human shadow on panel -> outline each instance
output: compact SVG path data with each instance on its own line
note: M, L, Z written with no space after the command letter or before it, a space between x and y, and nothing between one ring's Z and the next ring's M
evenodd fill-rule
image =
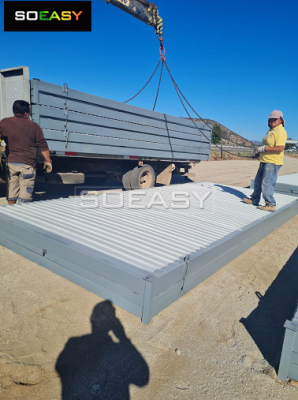
M62 400L87 400L91 399L114 400L130 400L129 387L132 384L141 387L145 386L149 381L149 369L145 360L136 348L127 337L120 321L115 315L115 309L113 305L110 301L103 301L95 306L91 317L92 333L81 337L73 337L69 339L57 360L56 369L60 376L62 387Z
M264 295L258 292L255 293L259 300L258 305L250 314L247 318L242 318L240 321L244 326L252 338L262 354L264 359L277 371L279 365L284 338L285 332L284 324L287 320L291 320L297 305L298 293L298 246L294 252L265 293ZM274 251L272 255L274 258ZM262 268L261 264L259 267Z

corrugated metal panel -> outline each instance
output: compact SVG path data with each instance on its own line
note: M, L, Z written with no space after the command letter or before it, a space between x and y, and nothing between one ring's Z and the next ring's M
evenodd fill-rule
M281 193L289 195L298 197L298 173L294 174L292 174L280 176L278 177L276 185L274 191L277 193ZM251 187L253 190L254 184L254 180L252 180L251 183Z
M251 195L251 190L205 183L195 183L127 192L117 192L102 194L97 197L91 196L40 202L19 206L0 207L0 236L4 245L9 241L14 243L18 240L16 247L28 248L32 252L39 255L39 263L86 288L86 282L81 282L81 277L91 280L100 279L96 288L87 287L101 296L110 298L117 304L141 317L146 323L158 312L277 227L297 213L298 202L291 197L277 194L277 211L273 213L264 212L242 202L243 197ZM177 206L185 203L186 197L191 205L185 209L173 208L173 204ZM144 208L134 209L129 207L130 202ZM200 201L206 196L204 208L200 208ZM97 206L91 209L82 209L88 204ZM159 205L152 205L153 200L160 201ZM104 201L112 208L104 208ZM123 195L123 208L119 206ZM182 201L173 201L174 196ZM119 299L119 289L122 293ZM109 284L107 293L107 279Z
M298 381L298 306L294 313L293 317L291 321L286 321L284 326L286 329L281 358L278 374L278 376L281 380L286 381L288 377L297 381Z
M42 127L51 151L63 151L93 153L122 156L132 155L140 157L150 157L158 159L181 160L209 160L211 129L202 123L197 123L204 135L189 120L175 117L117 102L36 80L31 82L32 118Z

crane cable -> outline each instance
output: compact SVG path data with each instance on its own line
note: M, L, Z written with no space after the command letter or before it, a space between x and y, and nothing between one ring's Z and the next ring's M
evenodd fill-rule
M153 73L147 82L143 87L138 93L128 100L123 103L126 103L130 101L139 95L145 88L149 83L155 74L160 64L160 62L162 62L160 76L155 100L154 105L152 110L154 111L155 109L159 94L162 77L163 72L163 68L165 60L165 50L161 43L160 52L160 59Z
M153 73L149 79L140 91L132 97L126 101L122 102L124 103L128 103L129 102L139 95L146 87L150 82L155 74L160 64L161 60L160 59Z
M153 112L155 109L156 105L160 89L160 88L162 77L164 62L164 60L162 60L161 70L160 75L159 83L158 85L157 92L153 108Z
M161 81L162 80L163 66L165 65L170 77L176 92L181 103L183 107L189 118L202 135L206 138L209 143L212 139L205 135L203 131L198 126L195 121L191 116L186 107L182 99L183 98L186 103L199 119L199 120L204 121L202 117L197 113L185 97L182 92L178 86L171 73L165 57L165 50L163 46L163 42L164 41L160 40L161 43L160 48L160 59L153 73L149 79L140 91L135 95L123 103L127 103L132 100L136 97L145 89L152 79L158 69L161 62L162 62L160 77L153 109L154 112L156 105L160 89ZM227 150L222 149L222 147L215 144L213 145L222 151L231 155L235 156L235 154ZM254 158L255 154L251 156L247 156L237 155L237 157L248 159L246 158ZM212 133L212 127L208 123L204 122L206 126L210 128ZM249 148L253 149L255 152L255 148L250 146L243 146L241 147ZM235 144L237 143L230 141Z
M194 109L187 100L179 88L172 75L169 68L167 63L165 59L164 62L177 94L183 107L189 118L202 135L210 142L211 142L211 138L208 138L204 133L198 126L195 121L191 116L188 111L182 99L182 97L191 109L197 116L200 120L203 120L200 116ZM219 146L215 144L214 145L222 151L232 155L235 156L233 153L223 149ZM250 158L250 157L239 155L237 155L237 157L244 158ZM212 132L212 127L207 123L204 124L209 127ZM252 148L254 147L249 147Z

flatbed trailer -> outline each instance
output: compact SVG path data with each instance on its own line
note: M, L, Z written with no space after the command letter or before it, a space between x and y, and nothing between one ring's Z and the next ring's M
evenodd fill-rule
M125 189L153 187L155 183L170 185L172 172L189 177L190 164L209 159L211 134L211 129L203 123L196 122L200 130L189 120L156 112L95 96L68 88L66 83L60 86L36 79L30 80L28 67L18 67L0 71L0 118L12 116L12 105L15 100L26 100L31 104L32 120L40 125L47 140L53 161L54 172L70 172L99 173L99 183L108 178L118 182L122 181ZM39 156L40 164L43 159Z

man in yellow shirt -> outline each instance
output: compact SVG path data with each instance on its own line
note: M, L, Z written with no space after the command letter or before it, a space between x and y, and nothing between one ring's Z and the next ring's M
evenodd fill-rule
M284 150L287 138L287 133L284 127L285 123L282 111L275 110L269 115L268 124L270 129L263 139L262 146L258 147L260 164L254 183L254 191L252 194L250 199L246 198L242 201L246 203L256 205L259 209L267 211L275 211L276 206L276 202L273 196L274 192L274 188L277 180L277 173L283 164L284 154ZM258 206L261 196L261 192L265 201L265 206Z

